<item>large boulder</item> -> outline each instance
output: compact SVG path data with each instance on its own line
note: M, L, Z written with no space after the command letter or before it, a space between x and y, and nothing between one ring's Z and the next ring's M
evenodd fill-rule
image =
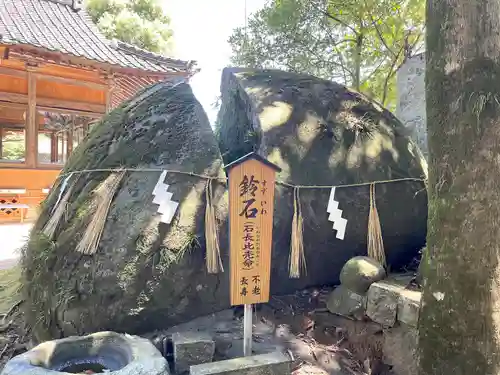
M163 169L181 171L208 176L225 178L218 146L207 117L188 84L176 81L159 83L147 89L106 116L95 126L87 140L75 150L43 206L41 214L35 225L23 259L27 319L40 340L107 330L132 333L141 333L172 325L225 308L229 305L228 274L208 274L205 265L205 237L204 228L206 179L187 174L167 173L165 181L174 201L180 204L171 224L161 223L157 205L152 203L152 193ZM95 213L96 188L110 175L109 171L84 173L71 177L67 189L76 182L62 218L52 239L41 233L58 199L65 175L76 171L121 168L137 169L126 173L114 196L96 253L89 255L77 251L77 246ZM227 210L225 181L214 181L218 221L225 226ZM218 227L222 243L227 243L227 227Z
M226 68L223 72L221 87L222 103L219 114L217 134L222 155L226 164L252 151L256 151L281 168L276 189L273 241L272 293L292 292L307 286L338 283L341 267L353 256L367 254L367 234L369 210L369 182L408 178L408 181L376 184L376 200L388 264L391 269L396 270L410 264L425 243L427 216L427 197L424 183L417 180L426 178L426 162L418 148L409 138L406 130L400 121L388 111L366 97L339 84L310 76L273 70L258 70L235 68ZM344 240L338 240L327 210L330 188L303 188L299 190L304 226L303 235L307 272L301 278L288 280L288 256L293 214L293 189L284 184L312 186L339 186L347 184L362 185L336 189L335 197L344 217L348 220Z
M148 88L104 117L84 142L73 153L43 206L23 257L26 320L40 340L107 330L137 334L168 327L229 307L228 202L223 165L254 149L281 167L276 192L271 284L272 294L285 294L308 286L338 283L341 266L351 257L366 254L369 191L366 185L337 190L336 197L348 221L345 240L337 240L326 210L330 189L300 189L300 195L304 224L304 243L308 272L299 279L290 280L288 270L292 213L292 189L284 184L330 186L406 177L421 178L426 174L419 151L403 132L402 124L388 112L366 98L337 84L312 77L276 71L241 71L228 69L223 72L222 103L216 140L205 113L187 84L180 81L158 83ZM408 264L425 242L427 204L425 188L420 180L377 185L377 200L389 266L396 268ZM118 187L104 221L104 228L95 254L78 252L78 245L96 215L95 202L106 192L101 186L112 174L109 169L128 168ZM214 183L214 197L224 273L208 274L205 265L205 188L208 180L197 175L222 178ZM152 193L163 169L185 172L167 174L165 181L179 206L171 224L162 223ZM48 237L44 231L56 205L65 209L53 235ZM70 189L68 202L56 204ZM68 183L63 183L70 172L81 172L72 174Z

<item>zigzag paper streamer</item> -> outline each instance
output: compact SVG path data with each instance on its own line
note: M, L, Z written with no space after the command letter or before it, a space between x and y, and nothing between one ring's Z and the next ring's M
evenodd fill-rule
M336 237L339 239L343 240L345 235L347 220L341 217L343 211L338 208L339 202L334 199L336 187L332 187L329 199L327 210L329 214L328 220L333 222L333 229L337 230Z
M160 221L165 223L170 224L179 205L179 203L172 200L173 193L168 192L169 185L164 183L167 171L163 171L160 176L158 181L152 193L154 197L152 203L159 205L157 212L162 215Z

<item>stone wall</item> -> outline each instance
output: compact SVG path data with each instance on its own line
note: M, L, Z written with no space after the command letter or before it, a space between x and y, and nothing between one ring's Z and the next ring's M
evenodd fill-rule
M412 131L412 138L418 145L426 158L428 157L426 118L425 87L425 54L421 53L406 60L397 72L397 86L398 98L396 112L396 116Z
M383 327L383 361L392 368L393 374L398 375L414 375L418 373L418 355L417 351L418 347L418 330L417 330L421 297L421 292L409 290L402 286L390 281L382 281L372 284L367 294L367 302L366 315L373 321L379 324Z
M417 290L407 289L407 278L390 277L389 279L375 282L371 285L366 293L359 294L348 289L343 284L333 291L328 302L328 310L332 313L362 322L366 325L366 329L375 332L382 332L382 341L380 349L383 364L387 366L391 371L381 373L395 375L418 375L418 327L421 292ZM379 329L374 329L373 324L377 325ZM357 353L362 356L367 353ZM364 357L359 359L363 361Z

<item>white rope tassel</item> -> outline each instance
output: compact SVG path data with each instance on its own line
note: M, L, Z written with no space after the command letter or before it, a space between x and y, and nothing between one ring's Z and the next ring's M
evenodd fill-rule
M59 190L58 198L54 206L52 207L51 214L53 214L58 205L67 186L71 177L72 177L73 173L68 174L63 181Z

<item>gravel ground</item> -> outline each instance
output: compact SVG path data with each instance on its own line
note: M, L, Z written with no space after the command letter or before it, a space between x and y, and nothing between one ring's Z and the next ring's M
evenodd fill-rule
M2 224L0 227L0 270L10 268L16 265L19 258L19 250L27 240L32 224Z

